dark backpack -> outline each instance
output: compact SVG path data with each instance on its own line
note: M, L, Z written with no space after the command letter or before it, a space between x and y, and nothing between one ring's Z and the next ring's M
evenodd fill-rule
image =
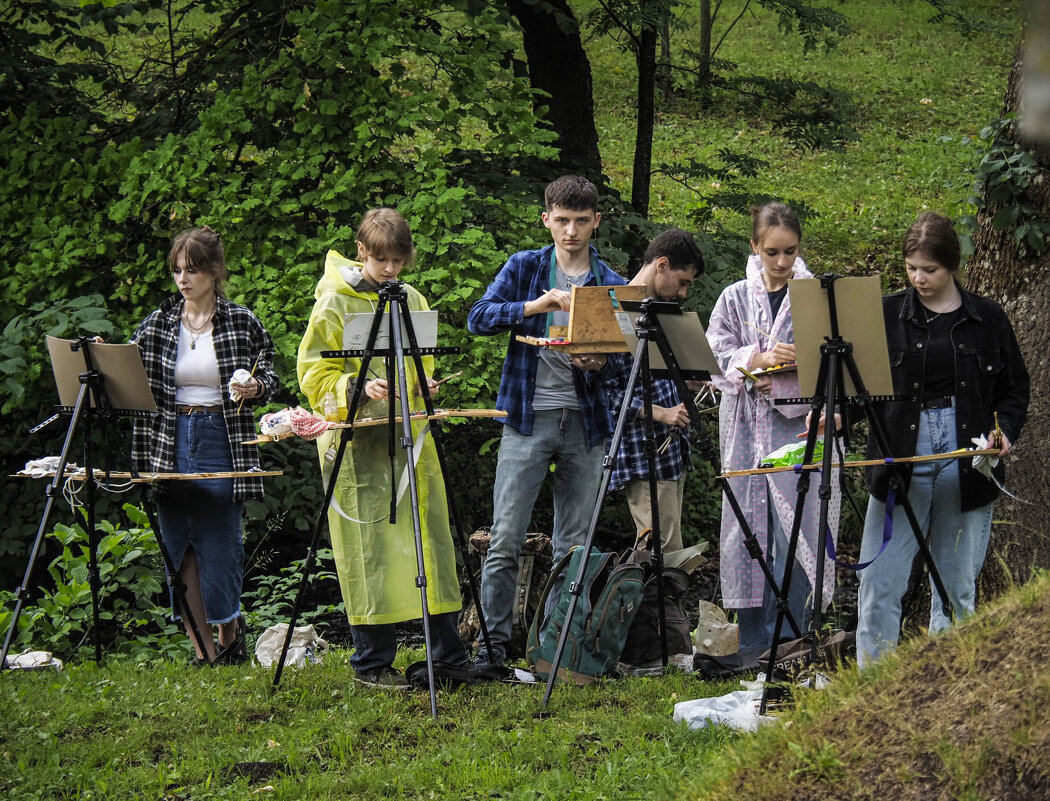
M655 566L651 527L638 534L635 546L624 553L621 561L639 563L645 571L645 590L641 608L631 627L620 658L621 663L635 667L651 667L662 663L659 592ZM691 584L691 574L704 560L701 554L705 546L701 545L664 553L663 580L665 622L667 627L667 655L692 654L691 620L683 602Z
M660 620L660 601L656 573L652 563L643 563L642 567L645 572L644 591L641 607L632 624L620 657L621 662L634 666L646 666L662 663ZM690 586L690 576L680 569L664 566L663 571L664 611L667 633L667 652L669 656L680 654L692 654L693 647L690 629L690 619L682 600Z
M598 678L614 672L630 627L640 607L643 591L644 569L638 564L621 564L618 556L592 548L563 653L558 668L558 679L579 684L590 684ZM554 568L538 603L538 609L528 633L526 659L535 674L544 680L548 679L566 619L571 596L569 586L576 579L584 554L583 547L576 546ZM544 615L547 599L564 571L565 577L557 604L549 618Z

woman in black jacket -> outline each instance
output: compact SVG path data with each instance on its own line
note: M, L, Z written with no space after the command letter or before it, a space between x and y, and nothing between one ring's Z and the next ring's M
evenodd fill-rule
M1025 421L1029 397L1029 379L1012 327L998 304L965 291L955 279L960 261L960 244L949 219L927 211L912 225L904 239L902 250L911 287L882 299L895 395L913 396L911 400L879 404L875 407L889 441L890 454L882 454L869 436L868 457L902 457L946 452L968 446L982 435L999 446L999 458L1008 454ZM905 486L923 534L927 533L933 558L957 616L974 610L976 578L984 561L998 486L963 458L901 465ZM869 497L860 561L876 560L861 572L857 652L862 666L896 646L900 629L901 603L918 546L902 508L895 503L888 466L868 468ZM938 631L949 626L935 592L930 631ZM888 509L892 515L892 537L880 555ZM1003 476L1001 462L994 472L1000 484Z

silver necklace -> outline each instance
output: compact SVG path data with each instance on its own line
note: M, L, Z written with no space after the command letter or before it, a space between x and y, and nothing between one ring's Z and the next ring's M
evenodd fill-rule
M943 312L935 313L930 317L930 310L924 306L922 306L925 320L928 324L943 314Z
M190 334L191 340L190 350L195 350L196 342L205 332L213 316L214 311L208 315L199 328L194 328L189 322L188 316L184 314L182 320L183 325L186 327Z

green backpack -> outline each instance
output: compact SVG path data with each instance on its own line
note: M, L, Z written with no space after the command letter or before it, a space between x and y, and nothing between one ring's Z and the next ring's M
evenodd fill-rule
M592 547L583 582L558 670L558 679L586 685L614 671L633 621L640 608L644 587L644 570L638 564L621 564L617 554L601 552ZM571 596L569 585L577 577L584 550L577 545L555 565L541 597L527 637L526 660L537 676L544 680L548 679L568 610ZM550 616L543 619L548 597L564 569L565 578L557 605Z

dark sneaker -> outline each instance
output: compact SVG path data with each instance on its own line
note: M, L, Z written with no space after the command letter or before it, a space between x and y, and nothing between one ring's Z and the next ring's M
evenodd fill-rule
M480 668L492 666L495 667L503 667L505 663L505 655L498 649L493 647L493 659L489 659L488 651L483 644L478 653L473 660L474 666Z
M392 690L408 690L411 685L407 678L401 673L392 667L385 667L375 671L360 671L354 670L354 679L358 682L368 686Z

